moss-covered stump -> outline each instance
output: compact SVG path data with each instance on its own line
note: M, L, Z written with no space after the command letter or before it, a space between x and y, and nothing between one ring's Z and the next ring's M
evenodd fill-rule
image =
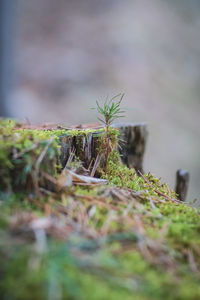
M0 190L6 192L20 191L18 192L26 191L28 192L33 190L38 193L39 181L42 185L44 180L41 177L41 171L47 172L56 176L57 170L58 154L59 156L58 142L52 136L48 136L41 131L33 130L15 130L15 122L11 120L3 120L0 124L0 166L1 164L0 173Z
M130 169L121 163L115 146L109 154L106 169L101 169L101 177L108 180L108 186L72 185L58 191L45 183L43 174L48 174L54 185L62 168L57 159L60 154L60 136L68 136L66 130L58 132L16 129L16 125L11 121L1 121L0 154L0 185L0 291L1 299L21 300L38 299L89 299L94 300L115 299L137 299L141 300L168 299L200 299L200 211L179 201L174 191L151 174L145 174L139 177L134 169ZM79 159L86 152L89 161L87 142L79 148ZM92 133L81 132L82 137ZM100 146L105 142L99 139Z
M55 178L68 163L73 161L81 163L87 170L91 172L99 153L101 153L101 160L98 165L103 169L105 168L105 156L102 150L102 143L105 132L105 128L84 130L72 129L59 129L59 127L52 128L34 127L18 124L12 120L2 120L0 123L0 163L1 167L0 174L0 189L6 191L16 191L21 190L38 192L40 187L48 187L49 183L44 175L47 174ZM118 133L117 129L109 128L109 136L110 140L116 143Z
M104 131L105 130L100 130L98 131L94 130L90 130L80 131L82 130L70 131L69 129L69 132L66 132L59 136L61 147L61 163L63 168L65 167L71 155L75 156L73 157L78 157L79 160L83 162L84 166L84 167L89 168L93 162L93 164L94 164L101 146L101 136L103 135ZM113 135L117 135L117 131L113 131Z

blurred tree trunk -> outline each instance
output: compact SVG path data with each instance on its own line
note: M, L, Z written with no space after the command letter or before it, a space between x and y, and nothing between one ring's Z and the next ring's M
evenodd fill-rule
M13 27L15 21L16 11L17 0L0 0L0 116L9 116L8 98L13 82L13 70L14 66L13 62L14 60L13 53L14 37L15 39L14 29L14 25Z

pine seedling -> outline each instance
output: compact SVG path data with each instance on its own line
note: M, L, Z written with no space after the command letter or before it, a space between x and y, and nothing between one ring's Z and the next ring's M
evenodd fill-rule
M98 101L96 101L97 107L95 108L100 115L101 116L97 119L105 125L105 134L102 139L102 150L105 154L106 166L106 170L107 168L109 154L113 151L113 145L112 138L110 134L109 129L114 120L118 119L119 118L124 117L123 113L126 111L122 110L120 106L123 98L124 97L124 93L120 93L111 98L110 100L106 99L106 100L102 106L100 105Z
M112 124L115 119L120 118L125 116L122 115L125 111L120 108L121 103L125 93L119 94L113 97L109 100L107 99L101 107L98 101L96 101L97 107L92 109L97 109L98 113L102 116L97 118L99 119L98 120L103 123L106 127L108 130L108 127ZM116 99L119 98L119 99L117 102Z

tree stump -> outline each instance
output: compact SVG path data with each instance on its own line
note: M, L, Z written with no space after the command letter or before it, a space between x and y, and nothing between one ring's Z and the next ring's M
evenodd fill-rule
M92 160L95 161L98 154L98 149L100 145L100 133L98 132L92 132L92 133L85 135L86 134L81 134L73 137L69 135L64 135L60 137L61 151L61 157L60 157L62 168L64 168L71 154L77 156L83 163L85 168L88 168Z
M122 123L118 124L114 124L113 127L117 128L119 131L119 154L120 152L122 162L130 168L135 168L136 172L140 171L142 174L143 172L143 159L146 147L147 135L148 137L147 125L144 123Z
M126 164L130 168L135 168L136 171L143 173L143 159L146 146L147 134L147 125L144 123L124 123L122 124L115 124L111 126L119 130L119 147L118 149L121 156L122 163ZM84 163L84 167L88 168L91 162L91 160L95 161L99 152L101 132L97 131L92 133L88 135L81 134L73 137L69 135L65 135L60 137L61 145L61 162L63 169L69 159L70 153L74 153Z

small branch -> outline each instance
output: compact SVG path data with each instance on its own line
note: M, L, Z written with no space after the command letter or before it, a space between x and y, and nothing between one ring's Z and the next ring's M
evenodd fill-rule
M63 169L64 171L67 167L72 161L75 156L75 150L76 152L75 148L72 148L70 151L69 157L64 168Z
M163 197L167 200L168 200L179 203L180 201L176 199L172 198L171 198L158 190L154 188L154 187L149 181L149 180L144 177L140 171L138 171L139 174L150 187L154 189L155 192L159 195Z
M96 171L99 165L101 160L102 154L99 154L98 152L98 154L95 161L93 168L90 175L92 177L94 177Z

